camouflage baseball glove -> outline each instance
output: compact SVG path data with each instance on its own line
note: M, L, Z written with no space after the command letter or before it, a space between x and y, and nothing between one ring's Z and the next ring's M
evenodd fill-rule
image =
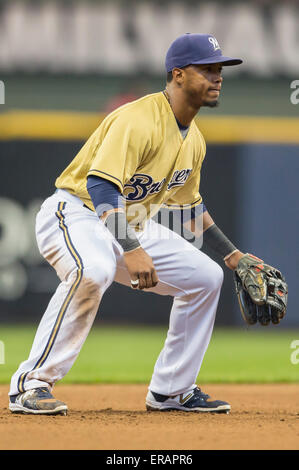
M240 260L234 274L234 280L239 303L242 315L245 322L250 325L256 324L258 322L264 326L268 325L272 320L272 324L278 324L285 315L287 303L288 287L283 276L279 270L266 264L260 259L250 254L245 254Z

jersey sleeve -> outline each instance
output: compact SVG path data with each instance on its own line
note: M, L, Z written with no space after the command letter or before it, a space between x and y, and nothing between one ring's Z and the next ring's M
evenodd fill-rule
M143 128L142 123L132 119L128 119L124 116L118 116L108 129L102 141L95 150L95 154L88 172L87 176L94 175L110 181L117 185L122 194L126 182L133 176L144 157L147 153L150 144L147 130Z

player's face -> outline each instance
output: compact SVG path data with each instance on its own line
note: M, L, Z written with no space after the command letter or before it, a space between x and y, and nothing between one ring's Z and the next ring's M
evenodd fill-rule
M193 65L184 68L184 74L183 87L190 103L195 107L207 106L212 107L217 106L223 79L221 75L222 69L221 63L215 63L217 64Z

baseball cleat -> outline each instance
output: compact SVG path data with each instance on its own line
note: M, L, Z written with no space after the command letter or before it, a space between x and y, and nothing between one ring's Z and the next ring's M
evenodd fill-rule
M200 388L196 387L192 390L175 396L168 396L149 391L146 398L146 405L147 411L164 411L175 410L189 412L203 412L224 413L228 414L231 408L227 402L217 400L215 401L209 401L210 396L202 392Z
M42 387L40 388L32 389L20 394L10 396L9 409L12 413L34 414L57 415L55 414L67 415L68 408L66 404L62 402L55 399L47 387Z

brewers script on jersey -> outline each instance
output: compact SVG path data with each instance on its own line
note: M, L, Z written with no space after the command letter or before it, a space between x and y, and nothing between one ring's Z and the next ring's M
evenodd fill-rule
M114 280L130 287L130 278L122 258L122 249L94 211L86 187L86 176L92 174L113 181L126 196L128 203L142 202L147 208L152 203L160 205L165 203L174 207L181 205L197 205L202 201L199 193L200 169L205 153L205 142L196 125L192 121L187 137L183 139L171 108L163 92L147 96L116 110L104 120L69 166L57 180L56 184L59 189L44 202L37 217L36 232L38 245L41 253L56 270L61 282L51 300L39 326L29 358L23 362L12 378L10 394L16 394L33 388L49 386L64 377L74 362L89 332L104 292ZM149 388L165 395L174 395L186 392L196 386L195 381L211 335L223 277L222 268L199 250L178 235L167 236L168 228L162 227L160 240L151 235L155 230L156 223L150 218L146 223L143 231L137 232L140 244L152 258L159 278L159 284L148 291L174 296L167 339L156 363Z

